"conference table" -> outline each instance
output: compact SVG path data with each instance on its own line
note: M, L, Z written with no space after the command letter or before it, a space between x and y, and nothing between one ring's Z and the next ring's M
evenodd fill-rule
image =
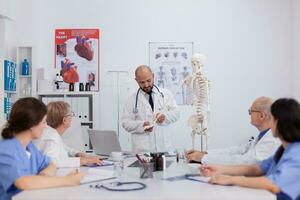
M246 200L251 199L260 200L272 200L276 199L276 196L269 192L264 190L251 189L234 186L227 186L213 185L206 183L184 179L170 181L165 179L172 177L179 177L185 174L190 173L191 169L183 160L176 162L175 158L168 158L168 160L173 162L165 171L153 172L153 178L141 179L139 178L140 172L138 167L127 167L128 166L135 161L135 158L129 158L124 160L125 166L120 181L135 181L144 183L147 187L145 189L136 191L110 191L103 188L95 188L94 186L99 183L84 184L77 186L46 189L32 190L22 191L11 199L16 200L97 200L124 200L128 199L133 200L138 200L142 199L151 200L194 200L198 199L205 200L216 200L220 199L225 200L241 199ZM113 170L113 166L107 166L105 167L100 167L100 169ZM87 171L88 167L81 167L80 170ZM117 180L107 180L103 182L111 182Z

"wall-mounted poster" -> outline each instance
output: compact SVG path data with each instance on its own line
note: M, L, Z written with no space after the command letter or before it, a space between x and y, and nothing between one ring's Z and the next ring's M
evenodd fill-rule
M55 66L59 71L65 83L82 83L89 86L92 91L99 91L99 49L100 29L55 29Z
M159 87L166 88L173 92L177 102L177 104L182 105L191 104L190 92L190 88L186 86L183 80L188 76L192 74L191 62L191 58L193 53L193 42L180 43L154 42L149 42L149 65L153 71L155 79L155 84Z

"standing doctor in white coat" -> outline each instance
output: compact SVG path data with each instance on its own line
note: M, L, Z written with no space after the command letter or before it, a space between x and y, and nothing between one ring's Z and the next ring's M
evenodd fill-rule
M170 91L158 87L154 85L154 75L149 67L145 65L140 65L135 72L135 78L139 86L139 89L129 97L124 107L124 110L122 118L122 127L131 134L132 142L132 152L163 152L172 150L171 137L171 133L166 126L178 120L179 116L178 108L175 100Z
M206 152L195 151L191 150L186 155L188 160L193 160L200 161L204 164L211 164L209 163L218 164L259 164L263 160L273 155L280 145L280 141L272 135L270 128L271 116L270 110L272 102L271 98L267 97L258 97L253 103L251 107L248 111L251 118L251 124L259 130L259 134L256 138L252 137L248 144L233 147L218 149L213 149Z

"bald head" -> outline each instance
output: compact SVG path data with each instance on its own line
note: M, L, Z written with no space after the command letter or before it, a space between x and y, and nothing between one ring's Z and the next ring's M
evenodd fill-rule
M152 71L150 67L146 65L141 65L137 67L135 71L135 77L137 77L142 74L148 73L152 74Z
M154 76L150 67L146 65L141 65L137 67L135 71L135 78L139 86L143 91L147 93L151 93L153 87L154 81Z
M258 98L253 102L252 106L254 109L265 112L266 113L268 118L270 119L271 118L271 114L270 109L273 102L273 100L272 99L268 97L263 96Z

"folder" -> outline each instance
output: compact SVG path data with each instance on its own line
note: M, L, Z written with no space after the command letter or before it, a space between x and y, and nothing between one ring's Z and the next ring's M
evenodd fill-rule
M80 184L86 184L101 181L117 178L113 175L114 173L114 172L110 170L98 169L94 168L90 168L85 176L81 181Z

